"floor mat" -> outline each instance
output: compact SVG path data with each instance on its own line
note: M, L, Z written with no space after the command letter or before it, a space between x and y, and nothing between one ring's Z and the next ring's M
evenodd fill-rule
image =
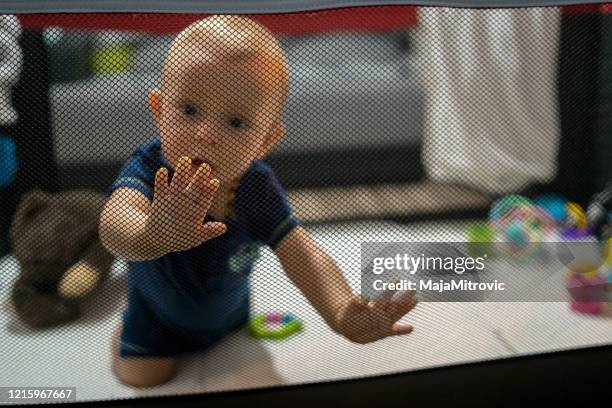
M175 395L328 381L410 371L424 368L509 357L523 353L589 345L593 343L612 342L612 320L586 318L571 314L566 304L434 303L423 303L401 320L412 323L416 329L410 335L390 338L365 345L354 344L331 331L298 290L290 283L272 252L264 249L251 278L253 313L274 310L287 310L299 316L305 323L305 331L283 341L260 340L250 337L245 329L234 333L206 352L181 356L177 375L168 383L149 389L136 389L120 384L113 376L110 367L110 337L125 302L125 264L116 260L111 278L104 287L106 304L98 300L88 306L83 320L57 329L32 332L13 320L7 308L9 290L17 270L14 259L8 256L0 261L0 297L4 310L0 317L0 342L3 346L3 363L0 367L0 386L49 386L76 387L78 401L122 399L143 396ZM360 269L360 243L368 241L461 241L468 222L444 222L404 225L388 222L370 221L311 226L307 228L317 242L337 261L354 290L358 290ZM558 329L569 323L570 329Z

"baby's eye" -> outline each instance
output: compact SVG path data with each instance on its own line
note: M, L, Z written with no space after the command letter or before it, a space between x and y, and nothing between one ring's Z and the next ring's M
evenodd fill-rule
M197 112L197 108L190 104L184 104L182 107L182 111L185 115L190 116L194 116Z
M243 128L246 126L246 121L243 119L239 117L231 117L228 122L230 126L231 126L238 129Z

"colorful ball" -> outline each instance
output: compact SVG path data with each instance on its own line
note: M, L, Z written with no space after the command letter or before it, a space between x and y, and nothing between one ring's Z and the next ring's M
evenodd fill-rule
M511 221L507 226L504 232L504 236L510 241L517 244L522 245L530 241L529 235L529 230L525 228L523 224L517 221Z
M524 259L529 257L539 250L542 240L554 230L554 221L549 217L548 213L537 206L521 204L514 207L495 222L495 226L503 240L500 244L502 253L518 259Z
M567 200L562 196L558 194L544 194L534 199L534 204L546 210L550 216L554 219L557 224L560 225L564 222L567 216Z

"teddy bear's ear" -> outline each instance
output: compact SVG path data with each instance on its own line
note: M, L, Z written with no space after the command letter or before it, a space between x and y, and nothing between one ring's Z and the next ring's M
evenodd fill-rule
M47 207L52 195L41 190L35 189L25 194L22 198L13 216L10 232L11 241L14 243L18 240L18 235L22 232L24 227L30 222L33 216Z

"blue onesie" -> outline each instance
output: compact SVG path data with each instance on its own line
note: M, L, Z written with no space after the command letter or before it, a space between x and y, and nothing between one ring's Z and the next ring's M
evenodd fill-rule
M170 253L156 260L128 262L128 306L123 315L120 356L174 356L182 352L206 349L232 331L244 325L249 318L249 295L248 278L258 254L258 247L268 244L273 250L280 241L299 221L292 213L284 191L270 167L256 159L244 174L236 191L234 202L235 219L226 220L227 229L226 233L187 251ZM170 181L173 171L163 156L159 136L155 135L140 146L124 164L116 180L111 187L111 192L123 186L141 191L151 202L153 198L155 173L161 167L167 167ZM206 215L205 221L217 221L212 215Z

